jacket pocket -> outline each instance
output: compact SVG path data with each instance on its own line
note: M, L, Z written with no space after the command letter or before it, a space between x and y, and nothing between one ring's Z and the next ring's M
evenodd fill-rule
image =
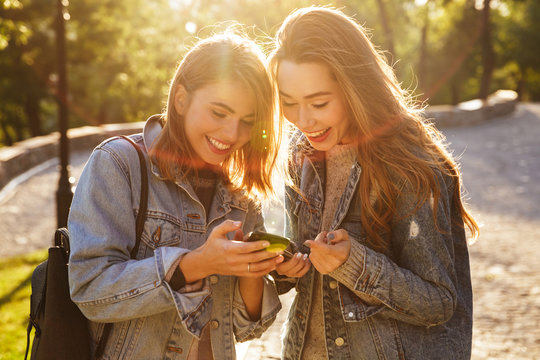
M167 214L156 212L149 212L147 218L142 236L142 241L146 247L146 251L143 257L152 256L155 249L159 247L166 246L172 247L175 246L181 246L184 241L182 226L181 221Z

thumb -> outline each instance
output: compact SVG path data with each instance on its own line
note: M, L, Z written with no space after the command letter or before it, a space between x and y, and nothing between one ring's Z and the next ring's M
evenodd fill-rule
M243 229L239 229L234 232L234 234L233 239L237 241L244 241L244 234L242 230Z
M211 231L214 236L225 237L227 233L237 230L241 227L242 223L241 221L226 220L217 226Z

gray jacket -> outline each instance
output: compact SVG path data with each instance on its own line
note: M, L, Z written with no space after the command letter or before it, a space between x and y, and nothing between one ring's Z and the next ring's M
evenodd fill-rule
M250 320L239 292L237 278L232 276L213 275L205 279L199 287L187 286L179 291L173 291L164 278L181 255L202 245L214 227L227 219L242 221L244 233L263 228L263 219L258 206L239 191L231 191L227 184L218 182L207 222L205 211L189 183L164 181L156 167L147 159L146 150L161 129L160 124L151 119L146 124L143 135L132 136L146 155L149 178L148 210L140 247L135 261L129 258L135 242L135 219L139 204L140 178L138 157L132 146L122 139L108 139L95 149L85 167L74 195L69 217L71 248L69 279L71 297L90 321L90 326L94 346L100 338L104 322L114 322L104 355L104 359L185 359L195 336L199 337L204 326L209 323L213 353L216 359L235 359L234 340L243 341L258 337L274 320L281 307L274 284L267 280L265 285L261 320L254 322Z
M414 215L410 215L416 203L414 194L404 188L397 201L397 208L392 224L389 250L387 254L376 252L366 245L360 221L360 202L371 200L359 198L356 188L362 171L357 161L352 168L330 229L321 229L325 181L324 155L310 147L305 137L297 135L292 144L294 164L292 173L304 197L300 196L290 188L286 188L287 233L305 254L310 250L301 243L308 239L313 239L322 230L346 229L352 241L350 256L344 264L328 275L323 276L322 287L327 353L330 359L469 359L471 352L472 320L472 296L468 252L462 219L451 197L453 185L450 178L438 174L441 190L438 206L438 225L442 232L437 231L433 218L430 201L426 202ZM283 359L299 359L302 351L313 291L314 267L304 277L297 279L277 278L278 292L283 293L295 286L297 294L289 314L283 349Z

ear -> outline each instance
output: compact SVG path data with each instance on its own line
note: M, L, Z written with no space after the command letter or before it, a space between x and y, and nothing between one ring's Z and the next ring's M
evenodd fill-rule
M183 114L184 114L187 109L188 101L188 93L184 86L182 84L178 84L175 90L174 101L174 107L177 113L182 115Z

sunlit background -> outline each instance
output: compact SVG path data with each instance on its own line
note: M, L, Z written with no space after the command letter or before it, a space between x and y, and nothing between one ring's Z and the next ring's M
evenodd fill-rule
M373 40L394 64L401 82L421 100L427 99L430 104L450 104L472 99L500 88L518 90L522 100L540 100L540 2L533 0L369 0L327 2L298 0L80 0L70 2L63 0L65 6L67 62L70 116L69 127L144 120L147 116L162 111L169 80L178 61L196 38L227 27L234 21L247 25L247 34L266 46L282 20L293 9L313 4L326 4L340 7L371 31ZM54 94L58 78L55 68L54 22L56 11L56 0L0 0L0 146L8 145L28 137L49 133L57 128L57 110Z

